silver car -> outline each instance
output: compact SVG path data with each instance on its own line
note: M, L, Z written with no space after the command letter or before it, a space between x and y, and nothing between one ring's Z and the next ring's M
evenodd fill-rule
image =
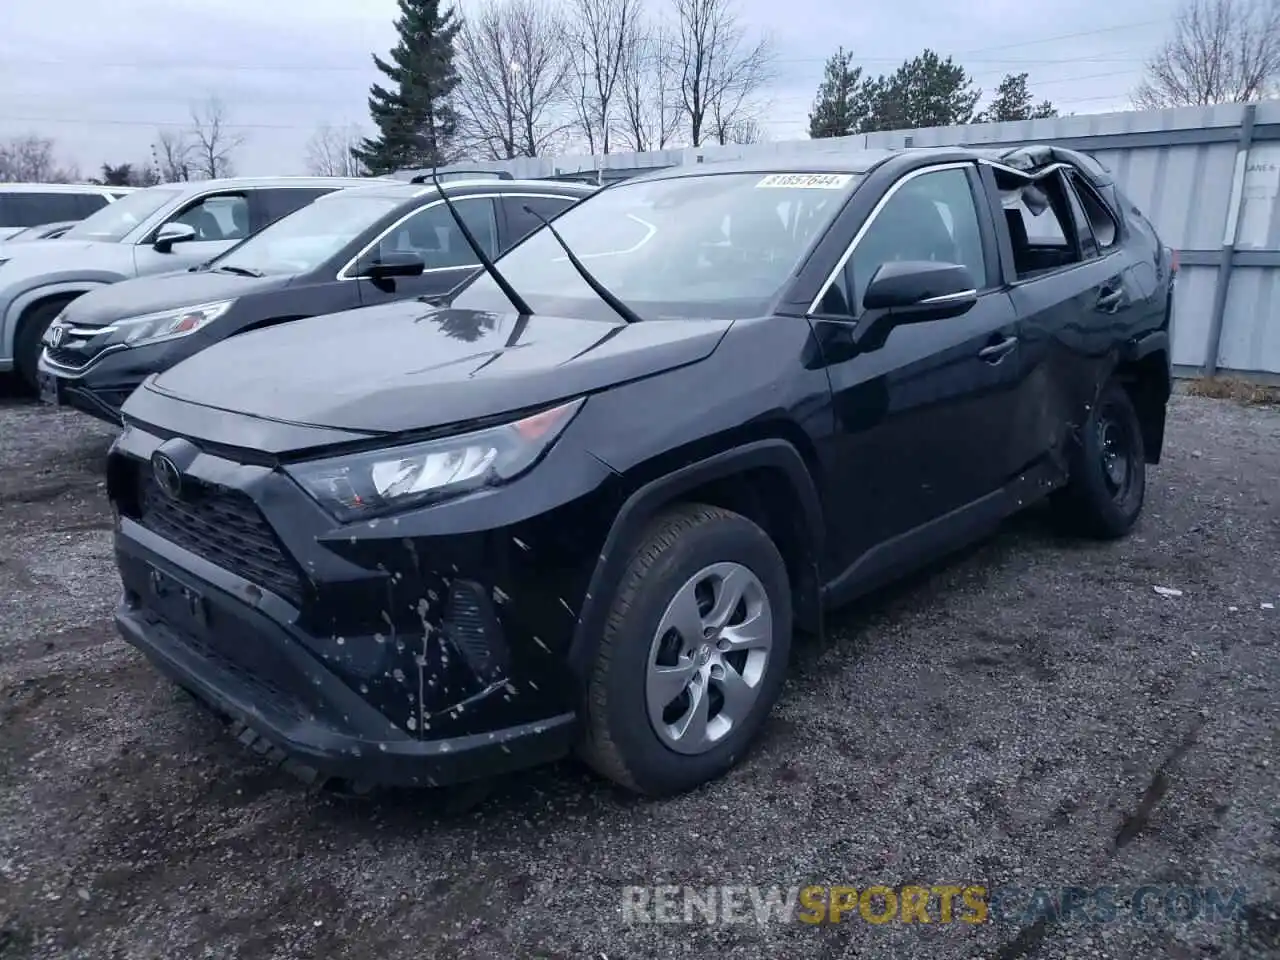
M236 178L161 185L132 192L82 220L57 239L0 244L0 373L15 370L34 388L42 334L67 303L89 290L135 277L181 271L200 264L229 249L266 224L296 210L317 197L345 187L370 184L370 178L278 177L274 178Z
M90 184L0 183L0 241L26 228L34 228L51 222L83 219L137 188L106 186Z

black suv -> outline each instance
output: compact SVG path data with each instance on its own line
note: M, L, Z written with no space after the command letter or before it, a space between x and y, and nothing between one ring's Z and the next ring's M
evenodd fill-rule
M117 424L121 404L144 379L225 338L263 326L395 300L447 293L480 266L435 186L381 183L328 194L280 219L193 271L130 280L92 290L69 303L46 332L37 378L43 400L66 405ZM526 206L549 218L594 192L592 186L540 181L520 181L494 178L473 181L452 180L441 184L488 257L511 246L541 224Z
M780 693L795 626L820 632L824 611L979 536L1013 513L1045 499L1078 533L1110 539L1130 531L1143 506L1146 464L1159 462L1169 390L1173 254L1096 161L1068 150L1026 148L1010 152L939 149L850 154L800 166L774 159L668 169L603 189L534 233L436 308L412 301L303 321L226 340L148 381L124 404L125 427L109 458L109 492L119 518L114 540L125 592L116 617L122 633L162 670L238 723L241 735L308 776L420 785L456 782L577 752L602 774L643 794L680 792L720 775L743 756Z

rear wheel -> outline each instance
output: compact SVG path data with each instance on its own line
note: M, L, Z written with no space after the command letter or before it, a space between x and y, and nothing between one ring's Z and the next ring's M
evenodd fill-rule
M41 341L50 324L66 306L68 300L55 300L38 305L27 312L21 319L15 341L15 367L20 377L32 391L37 391L37 365L42 349Z
M755 737L780 693L789 657L792 626L790 586L784 561L768 534L743 516L711 506L682 505L660 515L645 532L616 591L589 685L586 734L580 753L597 772L638 793L665 796L686 791L722 775L736 763Z
M1112 381L1103 389L1082 430L1082 435L1073 452L1068 485L1057 496L1055 505L1067 531L1101 539L1113 539L1126 535L1137 521L1143 506L1145 495L1145 452L1140 421L1128 392L1120 383Z

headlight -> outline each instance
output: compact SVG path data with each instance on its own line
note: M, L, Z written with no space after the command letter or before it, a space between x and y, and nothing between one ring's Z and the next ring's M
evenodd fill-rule
M132 345L186 336L206 326L226 313L234 303L233 299L168 310L126 319L110 324L111 342Z
M491 428L401 447L287 466L285 471L339 521L358 520L447 498L487 486L508 482L534 466L568 425L585 400L579 398L522 419Z

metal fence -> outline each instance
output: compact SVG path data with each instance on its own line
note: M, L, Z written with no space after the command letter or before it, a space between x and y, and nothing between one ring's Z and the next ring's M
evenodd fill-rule
M1224 372L1280 383L1280 101L1274 100L1256 104L1107 114L878 133L831 139L673 149L643 153L529 158L465 165L469 169L505 170L519 178L597 178L605 182L672 165L755 157L814 158L860 148L900 148L952 145L990 146L1050 142L1090 153L1109 168L1127 194L1156 225L1166 242L1179 250L1181 267L1175 306L1172 359L1179 374Z

